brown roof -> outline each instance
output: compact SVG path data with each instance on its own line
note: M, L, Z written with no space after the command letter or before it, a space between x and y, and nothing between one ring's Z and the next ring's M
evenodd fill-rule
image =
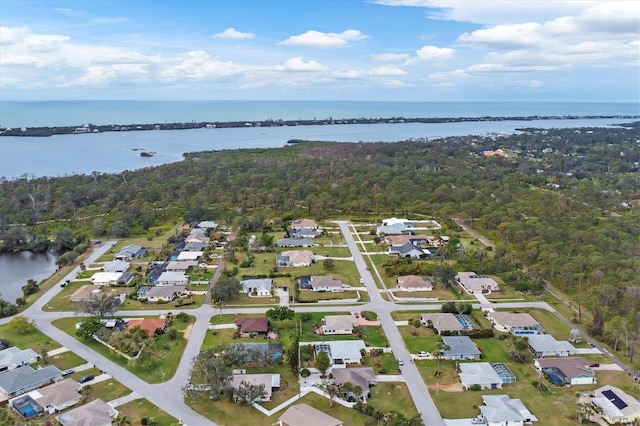
M38 404L44 407L51 405L55 407L68 404L75 400L79 400L81 396L79 391L82 387L79 383L72 379L68 378L37 390L41 397L34 398Z
M463 329L462 326L453 313L432 313L430 314L421 314L421 321L426 324L427 324L430 319L433 325L433 326L438 332L449 331L459 331Z
M406 288L419 288L432 289L433 285L430 279L426 277L423 277L415 275L409 275L405 276L399 276L397 279L397 287Z
M240 318L236 319L236 325L240 327L240 333L257 332L261 332L265 333L268 332L268 319L265 317L250 317L248 318Z
M139 326L143 329L147 330L150 336L154 335L157 329L165 329L167 322L165 318L139 318L137 319L131 319L127 324L127 330L129 330L136 326Z
M282 425L283 426L344 426L343 422L329 415L306 404L302 403L302 404L293 405L283 413L279 419Z
M582 357L570 357L568 358L541 358L536 361L542 369L555 367L563 373L567 378L571 379L581 375L585 375L593 377L596 374L588 367L593 363Z
M519 313L497 312L493 312L489 314L491 319L492 319L498 324L510 327L519 327L534 326L539 325L538 321L536 320L530 315L526 313Z
M336 368L332 369L334 381L338 385L346 382L350 382L354 385L359 385L363 390L367 390L369 387L369 382L376 382L376 377L372 367L364 367L360 368Z

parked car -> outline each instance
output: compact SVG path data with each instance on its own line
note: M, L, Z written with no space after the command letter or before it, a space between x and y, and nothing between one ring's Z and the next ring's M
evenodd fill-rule
M422 351L421 351L417 353L417 356L420 357L428 357L429 355L429 353Z
M401 358L397 358L397 362L399 366L403 366L404 364L403 360Z
M69 280L65 280L61 285L61 287L65 287L69 284L70 284L71 281Z
M78 382L82 384L83 384L92 380L95 378L93 375L89 375L85 376L81 377Z
M70 368L62 371L62 375L65 376L72 374L76 371L75 370L74 368Z

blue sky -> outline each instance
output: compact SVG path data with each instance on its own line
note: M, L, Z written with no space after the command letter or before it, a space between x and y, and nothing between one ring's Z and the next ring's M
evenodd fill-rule
M100 99L147 100L316 100L639 102L640 6L631 1L588 1L322 0L134 0L76 0L0 0L0 98L5 100Z

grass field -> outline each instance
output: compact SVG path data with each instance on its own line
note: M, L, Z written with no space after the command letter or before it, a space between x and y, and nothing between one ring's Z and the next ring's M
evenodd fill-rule
M157 406L144 399L139 399L120 406L116 409L120 412L120 416L125 416L130 420L132 425L142 424L141 420L144 418L153 419L157 425L168 426L178 425L178 419L174 418Z
M12 346L15 346L21 349L25 349L30 348L37 352L41 352L43 350L50 351L61 347L61 345L35 328L29 332L21 333L13 329L10 323L6 324L0 326L0 337L9 341Z

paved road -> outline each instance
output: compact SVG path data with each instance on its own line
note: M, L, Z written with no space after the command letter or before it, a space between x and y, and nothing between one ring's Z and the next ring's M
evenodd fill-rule
M368 291L371 301L365 309L373 311L377 313L382 327L388 339L390 346L397 357L407 361L401 369L406 383L415 405L425 424L431 426L438 426L446 424L440 415L415 364L410 362L411 355L406 348L404 341L390 314L396 307L383 299L355 241L347 222L338 222L342 233L354 259L355 263Z

